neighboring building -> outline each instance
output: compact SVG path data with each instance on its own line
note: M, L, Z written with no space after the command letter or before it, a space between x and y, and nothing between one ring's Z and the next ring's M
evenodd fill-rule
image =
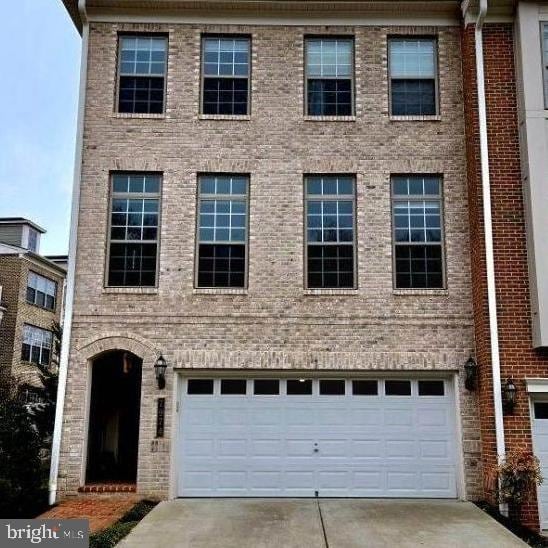
M486 128L489 173L482 177L480 144L481 126L478 117L474 24L478 11L476 1L464 4L463 61L465 104L467 126L469 189L472 254L477 356L479 365L479 392L485 495L494 501L496 484L494 471L498 457L509 451L532 450L541 460L543 476L548 479L548 189L546 182L548 173L548 2L490 2L483 27L484 78L487 119ZM524 523L535 528L548 529L548 483L546 479L535 496L521 507L521 518ZM492 230L494 276L489 275L487 268L491 255L485 251L482 187L490 182ZM490 302L497 314L489 314L488 280L497 294ZM515 405L511 401L511 387L515 387Z
M61 321L64 285L66 270L39 254L40 237L45 231L31 221L21 218L0 218L0 282L1 292L0 305L4 311L0 327L0 374L4 380L8 379L16 384L19 390L31 392L34 387L40 387L35 364L47 366L52 364L52 350L54 346L52 327L54 323Z
M233 2L229 3L170 1L170 10L133 0L101 2L65 0L84 39L80 129L82 161L75 195L74 292L67 295L70 340L66 394L61 388L63 423L58 476L54 457L52 486L62 498L82 490L134 489L146 496L338 496L482 498L477 394L464 388L464 364L474 351L474 341L461 58L461 22L458 2L409 2L403 14L400 2ZM163 364L167 362L166 384L154 377Z

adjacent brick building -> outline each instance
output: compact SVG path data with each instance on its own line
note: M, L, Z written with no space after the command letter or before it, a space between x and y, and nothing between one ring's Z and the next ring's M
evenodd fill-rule
M40 388L37 372L36 363L46 366L52 365L54 344L53 335L53 324L61 321L65 275L67 271L39 253L40 235L46 232L32 222L22 218L0 218L0 286L2 290L1 303L4 308L4 313L0 326L0 375L26 394L32 400L35 388Z
M548 16L545 4L518 2L492 4L483 27L483 40L492 223L502 396L507 398L509 381L516 386L515 406L505 405L503 422L505 451L533 451L540 459L544 477L548 475L547 447L545 437L548 353L546 349L546 236L547 211L546 186L546 109L543 88L546 58L545 26ZM477 355L479 366L479 392L485 495L494 502L496 484L494 471L497 461L495 418L485 250L483 236L484 227L476 75L474 22L478 7L471 3L466 6L463 34L463 67L467 138L469 196L472 249L472 267ZM532 528L548 529L548 511L545 486L540 486L538 493L521 508L521 520Z

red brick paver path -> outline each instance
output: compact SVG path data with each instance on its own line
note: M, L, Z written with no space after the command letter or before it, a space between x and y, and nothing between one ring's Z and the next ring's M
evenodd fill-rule
M100 496L87 495L63 501L39 516L38 519L89 519L90 531L91 533L104 529L117 521L141 499L138 495L111 496L102 495Z

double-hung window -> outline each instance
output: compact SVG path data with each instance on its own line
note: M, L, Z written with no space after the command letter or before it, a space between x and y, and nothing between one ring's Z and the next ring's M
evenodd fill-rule
M420 288L435 289L444 287L444 265L441 178L437 176L392 176L392 197L395 275L395 287L399 289Z
M308 288L354 288L356 284L355 251L355 179L351 176L332 176L310 175L305 178L306 194L306 263L307 269L306 282Z
M165 87L167 60L167 38L163 36L139 35L119 35L119 73L118 96L118 112L125 113L160 114L164 113Z
M22 361L33 363L39 365L49 365L51 356L52 340L52 332L47 330L26 324L23 327L23 334L22 353L21 357Z
M353 72L354 56L353 52L354 46L353 40L349 38L307 38L305 42L306 72L306 114L312 116L349 116L353 114Z
M249 37L209 36L204 36L202 42L202 89L203 93L202 102L202 114L230 115L244 115L249 114L250 64L250 41Z
M111 176L112 189L111 196L110 232L108 267L108 286L155 286L157 278L161 176L157 174L139 173L116 173Z
M28 275L26 296L27 302L53 311L55 308L57 285L54 281L30 271Z
M199 179L197 260L198 264L196 284L199 288L227 287L242 288L246 287L247 261L247 219L249 178L244 175L201 175Z
M437 115L437 67L436 40L432 38L399 37L389 39L390 102L390 111L393 116L408 115Z

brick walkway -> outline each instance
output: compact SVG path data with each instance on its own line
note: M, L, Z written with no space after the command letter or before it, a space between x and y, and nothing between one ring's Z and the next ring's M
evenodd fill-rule
M141 497L134 495L100 496L86 495L64 501L37 517L44 519L73 519L78 518L85 519L89 519L91 533L104 529L118 520L139 501Z

